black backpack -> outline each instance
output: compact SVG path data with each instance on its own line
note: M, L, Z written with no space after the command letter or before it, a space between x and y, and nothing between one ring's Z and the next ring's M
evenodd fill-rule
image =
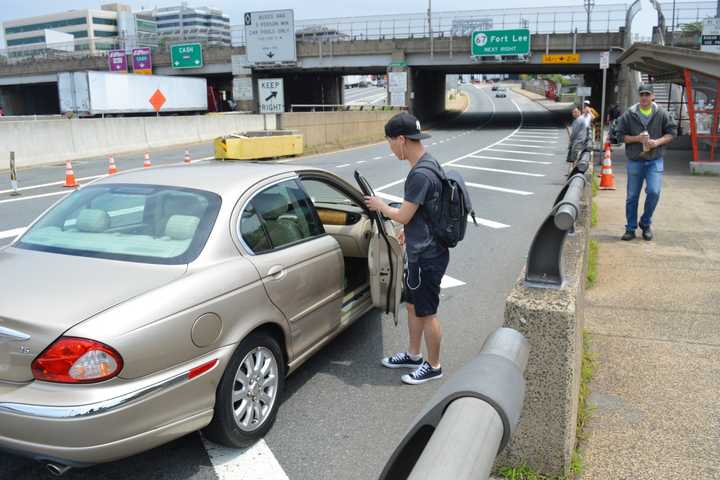
M465 183L461 175L455 171L451 171L447 175L440 165L435 162L426 162L417 166L417 170L426 170L432 172L440 179L442 188L436 202L423 205L424 216L429 225L433 237L442 245L448 248L453 248L464 238L469 214L477 227L475 215Z

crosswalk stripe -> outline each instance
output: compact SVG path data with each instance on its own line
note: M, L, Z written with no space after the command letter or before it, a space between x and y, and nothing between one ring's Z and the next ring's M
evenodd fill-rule
M500 149L493 148L491 149L487 149L483 151L490 151L505 152L510 153L525 154L534 155L551 156L555 156L555 154L548 153L534 152L528 152L512 150Z
M533 195L533 192L503 188L488 185L469 182L466 182L466 185L470 187L483 189L502 192L507 193L515 194L524 196Z
M498 145L503 146L513 146L529 148L545 149L549 148L548 147L540 145L528 145L509 143L504 142Z
M498 157L494 157L481 155L472 155L468 158L484 159L504 161L532 164L549 165L553 163L551 162L539 161L518 159Z
M544 177L544 174L531 173L518 171L499 169L485 167L469 166L467 165L453 164L452 167L463 168L475 170L485 171L499 173L504 173L508 174L517 175L537 177Z

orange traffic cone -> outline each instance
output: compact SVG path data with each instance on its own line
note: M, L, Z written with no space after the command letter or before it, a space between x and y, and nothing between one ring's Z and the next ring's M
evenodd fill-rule
M189 152L190 151L186 149L185 152L184 160L184 164L189 165L191 164L191 158Z
M614 176L612 172L612 167L611 154L609 148L605 153L602 164L600 184L599 189L602 190L616 190Z
M65 182L64 187L70 187L75 188L79 186L76 180L74 173L72 169L71 161L67 159L66 163Z
M109 162L108 175L112 175L118 172L113 156L109 156Z
M143 166L144 168L148 168L152 166L151 159L150 161L150 156L148 152L145 152L144 155L144 161Z

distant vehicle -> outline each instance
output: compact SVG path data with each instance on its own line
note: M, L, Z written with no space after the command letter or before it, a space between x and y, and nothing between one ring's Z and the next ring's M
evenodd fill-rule
M366 180L356 173L359 189L328 171L296 164L212 164L139 169L107 177L70 194L50 209L10 246L0 248L0 271L14 273L0 276L0 426L0 448L40 460L52 471L116 460L144 451L204 427L209 438L228 447L247 447L269 432L282 401L286 376L356 321L371 321L363 315L375 308L396 316L402 287L402 251L390 221L366 208L363 196L373 192Z
M133 75L96 71L58 72L58 91L61 114L71 112L81 116L92 116L108 114L121 114L156 113L149 99L159 90L165 99L159 112L195 112L208 110L208 92L206 79L174 76L144 75Z
M497 91L499 87L495 84L493 84L493 86L491 88L492 91Z
M372 81L369 75L348 75L344 77L344 89L353 88L364 88L369 86Z
M495 95L496 98L506 98L507 96L507 89L504 87L497 87Z

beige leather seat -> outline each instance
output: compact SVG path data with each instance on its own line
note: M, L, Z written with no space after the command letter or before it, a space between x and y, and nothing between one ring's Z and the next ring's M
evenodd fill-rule
M302 239L303 235L300 229L294 221L287 218L281 219L280 217L288 212L289 203L287 199L284 195L277 193L261 193L254 198L253 203L257 212L264 220L268 230L268 234L274 247L285 245Z

